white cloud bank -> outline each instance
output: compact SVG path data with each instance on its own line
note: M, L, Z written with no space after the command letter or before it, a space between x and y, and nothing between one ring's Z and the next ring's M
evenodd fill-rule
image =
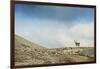
M80 46L88 47L92 47L94 44L93 45L94 41L94 24L92 23L79 23L77 24L76 24L73 26L69 28L63 25L61 26L57 25L59 26L49 26L45 27L47 26L37 29L36 29L31 32L28 32L28 31L18 34L20 35L27 39L32 41L41 45L49 48L62 47L71 47L69 46L75 47L75 45L74 40L78 40L76 41L80 42Z

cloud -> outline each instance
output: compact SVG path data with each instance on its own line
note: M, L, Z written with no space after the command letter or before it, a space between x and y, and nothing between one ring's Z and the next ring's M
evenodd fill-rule
M49 26L41 27L39 29L39 27L36 29L30 32L31 31L27 32L29 31L21 33L20 33L22 37L23 35L25 38L30 40L41 45L49 48L62 47L67 47L74 46L75 48L74 40L78 40L80 42L81 46L87 47L92 46L93 46L94 34L93 36L94 32L94 27L93 23L78 23L80 24L75 24L75 25L69 28L63 25L57 24L57 26L51 26L53 25Z
M81 23L77 25L75 25L72 29L71 27L70 31L73 35L73 38L79 41L80 41L81 45L91 46L95 45L93 44L94 42L94 24L93 23L89 23L85 24L87 23L83 24L85 23L81 24Z

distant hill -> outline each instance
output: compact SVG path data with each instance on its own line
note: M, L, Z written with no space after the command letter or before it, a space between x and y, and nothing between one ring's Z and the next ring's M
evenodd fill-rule
M15 36L15 43L16 41L15 45L19 44L19 46L22 46L33 47L37 49L45 49L45 47L41 46L30 41L20 36L16 35Z

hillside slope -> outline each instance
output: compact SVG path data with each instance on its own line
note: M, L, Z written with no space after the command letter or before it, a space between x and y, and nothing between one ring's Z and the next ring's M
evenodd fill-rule
M29 41L20 36L16 35L15 36L15 45L18 44L22 45L23 46L33 47L37 49L45 49L45 47L39 45Z
M37 57L40 57L41 53L41 51L45 51L47 49L37 44L31 42L17 35L15 35L15 65L28 65L29 63L29 65L37 63L42 61L36 60L40 58ZM34 61L36 62L33 62Z

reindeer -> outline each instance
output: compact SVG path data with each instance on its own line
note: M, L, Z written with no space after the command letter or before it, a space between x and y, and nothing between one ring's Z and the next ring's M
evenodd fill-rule
M76 46L79 47L80 46L80 42L78 42L74 40Z

